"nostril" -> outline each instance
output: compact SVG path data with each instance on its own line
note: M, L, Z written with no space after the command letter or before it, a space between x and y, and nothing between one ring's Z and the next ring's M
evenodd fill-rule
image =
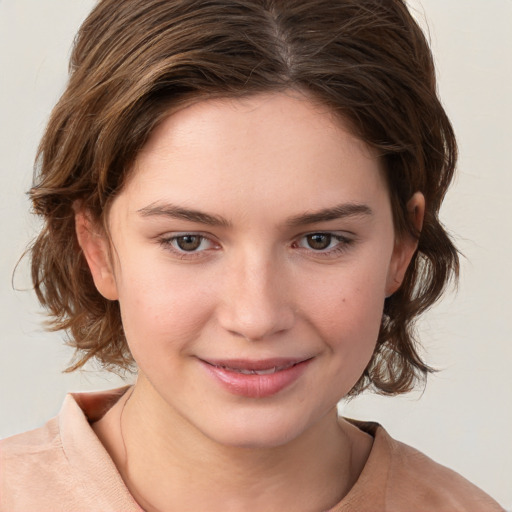
M285 291L287 287L283 277L278 287L275 279L270 278L268 264L262 275L255 277L254 268L249 276L247 270L234 273L224 284L225 288L219 292L223 298L218 305L216 311L216 317L221 327L232 335L250 341L260 341L286 332L294 325L295 319L294 305L289 296Z
M270 329L261 334L252 333L245 331L239 331L232 329L228 329L228 331L232 336L240 338L252 342L256 342L264 340L270 337L274 337L282 335L286 333L290 328L281 328L279 329Z
M236 337L242 338L248 341L260 341L266 336L257 336L259 337L251 336L238 332L234 330L229 330L229 333Z

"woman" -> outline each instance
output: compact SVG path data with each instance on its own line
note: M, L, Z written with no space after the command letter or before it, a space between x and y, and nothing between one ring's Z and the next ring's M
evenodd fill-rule
M32 250L33 278L40 300L52 313L55 328L69 330L79 354L75 369L94 356L110 368L136 366L139 378L133 387L103 394L68 397L60 416L39 430L3 442L2 510L412 510L502 510L492 499L456 474L388 436L383 428L337 418L336 403L369 387L386 394L405 393L430 371L417 352L411 332L412 320L434 302L458 267L457 252L436 217L455 168L456 146L451 126L436 96L434 71L428 44L402 2L137 1L102 0L82 26L73 52L69 85L53 114L40 147L38 179L31 193L35 208L47 222Z

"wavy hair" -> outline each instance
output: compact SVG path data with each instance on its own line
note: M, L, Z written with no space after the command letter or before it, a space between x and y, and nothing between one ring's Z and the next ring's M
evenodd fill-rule
M39 300L49 312L51 328L67 330L69 341L76 349L76 359L69 372L95 357L107 368L131 368L133 361L125 339L118 303L106 300L97 291L75 235L73 206L77 200L104 226L110 202L123 187L136 156L160 121L188 103L214 97L236 97L289 89L299 89L350 123L355 135L378 151L388 180L396 236L409 233L418 238L418 247L400 289L385 301L381 327L373 357L350 394L354 395L368 387L385 394L397 394L410 390L432 370L421 360L414 334L414 320L441 296L445 286L458 272L458 253L438 218L439 209L453 175L458 151L452 127L437 95L433 59L425 37L402 0L144 0L101 0L80 28L71 57L69 83L50 118L37 155L35 182L30 192L35 212L42 217L45 225L31 248L32 278ZM427 199L422 234L416 233L407 214L406 203L417 190Z

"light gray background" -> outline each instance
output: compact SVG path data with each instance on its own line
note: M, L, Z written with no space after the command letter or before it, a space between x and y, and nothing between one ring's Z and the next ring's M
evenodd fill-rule
M345 415L382 422L393 436L413 445L472 480L500 501L507 508L512 509L512 320L512 259L512 161L510 148L512 144L512 0L426 0L410 2L423 26L427 20L438 69L440 93L458 135L461 153L457 183L448 196L441 215L467 259L463 261L460 291L448 297L419 324L428 361L444 371L431 378L425 392L392 399L366 395L340 407ZM117 387L119 379L90 370L70 375L61 373L72 354L62 343L62 335L45 333L42 326L43 317L31 291L13 291L10 276L20 255L37 230L37 221L28 214L29 204L24 193L30 186L34 152L50 111L64 87L71 41L78 27L95 2L91 0L0 0L0 312L3 330L0 340L0 436L4 436L41 425L45 420L57 413L66 391ZM27 263L22 261L14 281L17 288L30 289Z

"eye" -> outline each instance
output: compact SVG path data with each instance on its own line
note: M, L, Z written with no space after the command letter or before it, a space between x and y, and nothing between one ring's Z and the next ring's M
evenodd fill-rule
M159 241L162 246L170 251L182 256L191 255L204 252L210 249L214 249L218 248L218 245L210 239L202 235L195 233L180 233L169 236L162 237Z
M205 241L204 237L197 235L188 234L184 235L175 237L172 242L175 247L186 252L192 252L198 250Z
M335 255L343 251L347 250L350 245L354 242L354 240L345 236L339 234L326 232L318 232L314 233L310 233L302 236L294 245L299 248L308 250L323 255Z
M332 242L333 236L327 233L316 233L305 236L305 240L309 248L316 250L323 250L328 249Z

